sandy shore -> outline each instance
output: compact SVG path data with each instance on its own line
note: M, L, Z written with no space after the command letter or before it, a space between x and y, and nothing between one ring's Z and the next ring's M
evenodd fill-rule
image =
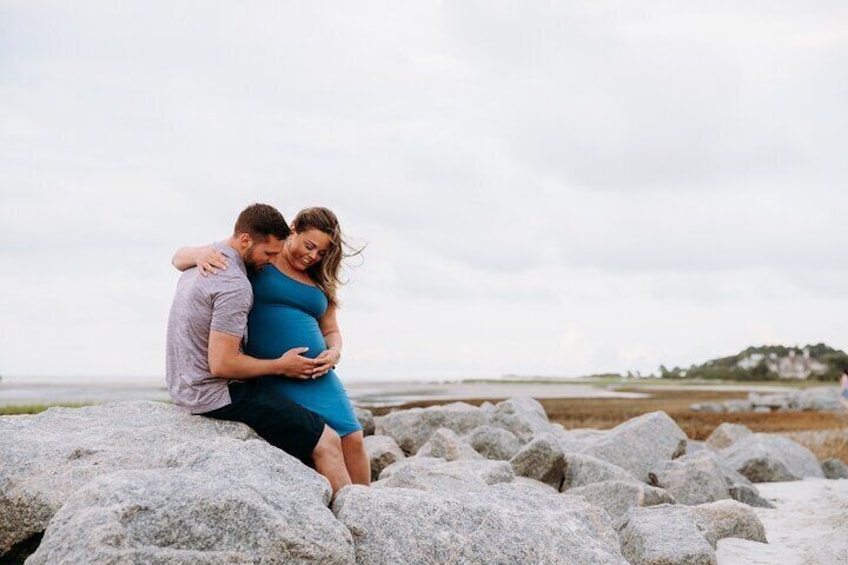
M848 562L848 480L809 479L801 481L756 484L761 494L775 505L775 509L754 508L764 526L769 543L765 544L733 538L720 539L717 548L718 565L827 565Z

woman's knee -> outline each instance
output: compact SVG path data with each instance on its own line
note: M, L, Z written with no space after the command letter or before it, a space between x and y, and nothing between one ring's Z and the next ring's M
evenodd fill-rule
M364 441L363 437L364 435L362 431L357 431L342 437L341 440L342 446L345 450L354 449L364 449Z

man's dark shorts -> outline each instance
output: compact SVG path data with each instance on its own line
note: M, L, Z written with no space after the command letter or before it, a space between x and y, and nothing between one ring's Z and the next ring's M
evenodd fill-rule
M231 404L203 414L205 416L223 420L237 421L247 424L260 436L270 443L307 464L312 465L312 453L324 429L325 421L318 415L260 386L258 378L252 380L231 382L228 387L231 399Z

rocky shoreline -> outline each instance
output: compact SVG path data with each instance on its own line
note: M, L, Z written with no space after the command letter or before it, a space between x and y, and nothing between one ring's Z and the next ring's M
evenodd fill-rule
M763 544L769 536L754 509L772 506L753 483L848 476L844 461L819 462L805 447L781 436L753 433L741 426L721 425L706 442L692 442L665 412L653 412L627 421L611 430L568 430L550 423L540 403L526 396L478 407L463 403L395 411L378 418L359 410L376 481L371 488L355 486L344 489L334 498L324 477L261 440L246 426L185 415L163 402L134 401L79 408L54 408L38 415L0 417L0 561L36 564L62 562L121 563L477 563L715 563L718 539L737 538Z

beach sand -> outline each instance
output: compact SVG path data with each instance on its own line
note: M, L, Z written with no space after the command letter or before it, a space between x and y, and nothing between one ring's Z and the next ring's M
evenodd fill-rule
M768 544L732 538L720 539L717 546L718 565L826 565L848 563L848 480L809 479L801 481L756 484L761 494L775 505L775 509L754 508L765 528Z

